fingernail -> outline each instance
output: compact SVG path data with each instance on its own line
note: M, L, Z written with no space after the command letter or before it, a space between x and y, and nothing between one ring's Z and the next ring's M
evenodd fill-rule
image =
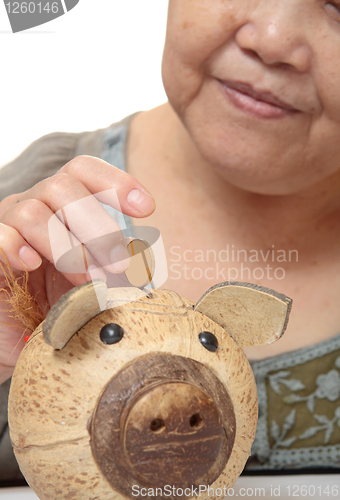
M127 200L130 206L138 211L142 214L145 214L150 212L154 209L155 205L155 201L154 201L153 197L138 189L134 189L127 195Z
M31 248L27 246L22 246L18 252L19 258L23 265L27 267L32 270L36 269L42 264L42 260L39 254Z
M117 273L124 272L129 266L130 262L130 258L126 248L120 244L111 249L109 256L109 259L111 264L109 267L111 272Z

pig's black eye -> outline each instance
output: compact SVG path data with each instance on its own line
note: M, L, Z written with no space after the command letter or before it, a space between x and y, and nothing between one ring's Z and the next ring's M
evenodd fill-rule
M101 341L105 344L113 344L118 342L123 338L124 332L123 328L118 324L112 323L108 323L110 324L106 324L101 330L100 333L100 337Z
M211 334L213 333L206 331L204 331L199 334L199 339L202 345L208 350L214 352L217 350L218 346L218 341L214 334Z

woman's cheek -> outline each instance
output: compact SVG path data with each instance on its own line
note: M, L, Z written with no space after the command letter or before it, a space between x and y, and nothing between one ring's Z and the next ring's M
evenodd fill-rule
M189 32L189 28L184 29L179 26L179 30L172 37L172 33L168 33L163 55L162 70L162 74L164 87L170 102L177 112L179 112L188 105L199 91L202 84L204 74L203 73L204 58L202 55L200 40L196 39L193 44L194 35Z
M241 17L244 16L244 9L238 5L237 9L233 0L170 0L169 8L166 45L171 46L181 58L184 63L197 67L205 60L216 50L228 41L232 37L236 27L242 22ZM250 0L244 0L245 4Z
M218 33L212 29L204 31L200 30L197 25L188 21L188 25L184 27L181 23L174 32L168 31L163 55L162 72L164 87L170 102L178 112L189 105L192 100L197 96L206 77L209 76L209 62L213 57L214 53L227 42L226 32Z

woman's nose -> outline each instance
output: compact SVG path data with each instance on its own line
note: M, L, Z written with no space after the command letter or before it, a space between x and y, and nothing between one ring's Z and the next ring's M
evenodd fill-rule
M254 7L247 12L247 19L238 30L236 34L236 41L240 48L249 54L260 59L265 65L287 65L300 72L304 72L308 70L312 59L311 50L302 20L304 15L297 0L288 0L284 2L278 2L275 0L259 0Z

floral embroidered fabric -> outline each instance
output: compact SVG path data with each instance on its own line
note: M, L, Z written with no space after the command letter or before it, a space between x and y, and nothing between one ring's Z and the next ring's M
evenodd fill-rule
M258 389L259 405L259 418L256 436L252 449L252 456L246 469L271 469L321 467L340 467L340 334L323 342L295 351L251 363Z

